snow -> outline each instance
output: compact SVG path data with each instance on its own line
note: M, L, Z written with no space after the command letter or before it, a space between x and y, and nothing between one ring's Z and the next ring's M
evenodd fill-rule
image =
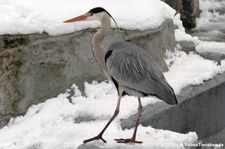
M116 90L110 83L104 82L98 83L94 82L90 84L85 83L85 92L88 92L87 97L81 96L76 86L72 86L76 93L76 95L72 98L73 104L67 99L68 93L60 94L58 97L50 99L40 104L31 106L25 116L22 116L11 119L9 124L0 130L0 148L7 149L25 149L30 148L51 149L58 148L63 149L76 148L81 144L83 140L96 135L107 122L113 112L116 101ZM142 148L140 149L155 147L183 148L183 143L189 143L197 141L197 135L193 132L186 134L182 134L165 130L160 130L149 127L140 126L137 135L138 140L144 141L144 143L140 145L135 145L135 148ZM94 143L100 146L105 146L102 148L112 147L133 148L133 145L129 146L115 143L114 138L130 137L134 129L126 130L121 130L119 119L128 117L131 114L137 111L137 101L130 97L126 96L122 101L120 114L118 118L110 125L109 130L105 132L104 137L108 143L104 145L101 141L97 141ZM84 115L87 115L95 119L89 122L76 123L76 118ZM151 97L143 99L143 105L157 102L155 98Z
M225 4L225 2L222 0L200 0L200 5L199 5L201 10L205 11L206 10L212 9L212 8L216 9L223 8ZM220 3L217 3L218 2Z
M196 45L201 41L197 38L199 37L194 36L196 37L194 37L189 34L185 33L185 31L179 28L180 29L175 29L175 40L179 42L180 41L193 41Z
M45 31L51 35L55 35L68 33L88 28L95 28L99 26L99 22L96 21L80 23L65 24L61 23L66 20L80 15L85 13L91 9L98 6L103 7L110 12L117 22L119 27L124 29L139 30L143 30L151 28L155 28L162 24L165 19L170 18L174 19L175 10L159 0L140 0L138 4L136 0L125 0L121 1L117 0L112 1L96 0L95 1L89 0L63 0L65 1L57 0L24 0L20 1L16 0L1 0L0 3L0 34L22 34L37 33L41 33ZM180 22L178 18L175 18L176 22ZM114 27L115 25L113 22L112 24Z
M202 42L196 46L196 51L200 53L203 52L207 52L218 53L225 54L225 42L219 42L209 41L207 42Z
M225 15L218 12L215 10L222 9L225 7L225 1L221 1L205 0L200 0L200 5L199 5L202 12L201 11L200 17L196 20L197 24L196 29L200 30L203 29L203 30L208 29L206 30L214 29L218 29L218 30L222 29L222 30L224 29ZM213 12L210 12L211 11Z
M82 96L81 93L76 85L74 85L64 93L57 96L57 97L49 99L42 103L31 106L25 115L17 117L11 119L8 125L0 129L0 149L27 149L31 148L46 149L55 149L53 148L68 149L75 148L82 144L82 141L97 134L104 126L112 115L116 104L117 95L115 87L112 84L105 81L99 83L95 81L91 83L84 82L86 96ZM183 87L193 84L200 84L216 75L225 71L225 61L221 61L221 66L212 61L204 59L198 55L193 53L187 54L181 51L177 50L173 53L167 52L168 59L166 61L170 67L169 71L164 73L165 77L174 89L177 95ZM152 148L184 148L184 144L192 143L196 142L198 138L196 132L190 132L186 134L177 133L167 130L161 130L155 129L149 126L145 127L140 125L137 135L137 139L142 141L145 143L139 145L135 145L135 148L145 149ZM134 145L128 145L118 144L113 140L116 138L126 137L131 137L133 129L129 129L122 130L120 124L120 119L127 118L131 115L137 112L138 103L135 97L125 96L121 102L121 107L119 116L114 120L104 135L104 137L107 141L106 145L100 141L93 142L94 144L103 148L118 148L134 148ZM154 106L155 102L162 102L155 97L150 96L142 99L143 106L150 105ZM70 90L74 90L75 93L70 100L68 98ZM87 121L81 121L81 119L85 119Z
M180 19L180 14L174 15L176 11L163 2L159 0L140 0L138 4L136 0L125 0L121 1L117 0L111 1L98 0L94 1L88 0L63 0L65 1L57 0L25 0L21 1L15 0L2 0L0 3L0 34L22 34L39 33L46 32L51 35L57 35L69 33L89 28L95 28L100 26L100 22L94 21L80 22L67 24L61 23L66 20L83 14L93 8L98 6L103 7L114 17L117 22L119 28L123 29L136 30L145 30L149 29L156 28L162 24L165 20L169 18L173 19L174 24L178 27L175 32L175 36L177 41L184 40L193 40L197 42L197 37L194 38L185 33L185 29L183 28L182 23ZM112 27L115 27L115 23L112 21Z
M173 88L176 94L180 93L181 89L189 85L198 85L203 83L203 81L211 79L214 76L223 72L224 72L225 66L224 64L225 60L222 61L220 66L214 61L209 60L205 59L198 55L193 53L186 54L185 52L176 50L174 53L169 53L167 54L169 58L166 61L168 65L172 64L169 69L169 71L164 73L165 76L169 83ZM208 67L203 67L206 66Z
M177 27L178 28L174 30L175 38L175 39L177 42L182 41L191 41L195 43L197 45L200 41L197 36L194 36L194 37L189 34L188 35L185 31L185 28L183 27L182 22L180 19L180 14L178 14L174 17L173 21L174 23Z
M207 37L204 38L206 39L207 41L209 36L218 38L216 39L223 38L224 32L225 14L223 13L225 6L225 1L220 1L204 0L200 0L200 8L202 12L201 13L199 18L197 18L197 25L196 30L202 30L206 32L207 32ZM225 42L205 41L200 41L196 47L196 51L200 53L203 52L208 52L225 54ZM221 14L220 12L221 10Z

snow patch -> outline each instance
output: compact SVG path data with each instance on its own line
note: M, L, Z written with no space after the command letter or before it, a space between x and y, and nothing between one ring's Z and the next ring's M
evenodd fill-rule
M63 0L65 1L57 0L25 0L21 1L13 0L3 0L0 4L0 34L20 34L39 33L46 32L52 35L64 34L89 28L95 28L100 26L99 22L95 21L87 22L83 22L67 24L63 24L63 21L80 15L85 13L91 9L95 7L103 7L114 17L117 22L119 27L124 29L137 30L144 30L157 27L162 24L165 19L170 18L174 19L175 10L159 0L140 0L137 4L137 0L126 0L120 1L118 0L110 1L94 0L96 1L86 0ZM112 21L112 26L116 27L115 25Z
M193 41L196 45L200 42L197 36L194 37L189 34L185 33L186 32L180 29L175 29L175 40L179 42L180 41Z
M207 52L218 53L225 54L225 42L219 42L209 41L207 42L202 42L196 46L196 51L200 53L203 52Z
M58 97L50 99L40 104L31 106L25 115L11 119L9 124L0 130L0 148L9 149L26 149L30 148L51 149L59 148L61 149L76 148L81 145L83 140L96 135L105 125L112 114L115 107L116 99L116 95L115 90L111 91L113 87L110 83L104 82L98 83L94 82L90 84L86 83L85 92L92 90L95 87L101 87L100 91L98 96L96 92L90 92L87 97L77 96L72 98L74 102L72 105L67 98L68 93L60 94ZM120 117L114 120L107 131L105 132L104 137L107 141L107 145L99 141L93 142L103 148L132 148L143 149L159 147L178 148L184 148L183 144L196 142L198 138L195 132L190 132L186 134L182 134L166 130L161 130L150 127L144 127L140 125L138 130L137 139L142 141L145 143L138 145L127 145L119 144L114 141L115 138L128 137L132 137L133 129L122 130L119 119L126 117L137 112L137 100L133 97L126 97L122 99ZM97 120L92 120L88 122L76 122L76 118L83 115L87 115L92 116ZM144 105L150 104L156 102L157 99L150 97L142 100ZM99 98L95 98L96 94Z
M202 11L199 18L196 19L197 24L196 29L200 30L203 29L203 30L208 29L215 29L215 28L224 30L225 15L220 13L215 10L219 9L223 9L225 6L225 1L221 1L205 0L200 0L199 3L200 8Z
M197 85L201 84L206 80L213 78L216 75L220 73L224 72L224 65L217 65L217 63L213 61L205 59L198 55L193 53L188 54L182 51L177 50L173 53L167 53L168 57L169 57L166 61L169 66L169 71L164 73L165 76L169 83L173 88L176 94L178 94L183 87L190 85Z

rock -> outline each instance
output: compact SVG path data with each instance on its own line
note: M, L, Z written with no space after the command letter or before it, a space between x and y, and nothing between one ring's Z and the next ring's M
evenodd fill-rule
M199 18L200 16L200 11L201 13L200 8L200 4L199 0L194 0L194 8L193 13L196 18Z
M199 12L200 14L199 7L199 0L182 0L182 8L184 8L180 11L181 15L181 19L183 23L183 26L187 29L191 29L195 27L196 25L196 17L199 17Z
M106 79L99 66L97 65L91 49L91 39L96 29L90 29L65 35L54 36L50 36L46 34L14 35L4 35L0 36L0 87L0 127L6 124L10 117L25 113L27 109L30 105L42 102L47 99L55 96L63 92L73 84L76 83L76 84L82 92L84 81L90 81L95 80L100 81ZM153 55L161 69L164 71L168 70L167 66L164 60L166 49L173 50L175 45L174 33L172 20L166 20L159 28L146 31L136 31L120 30L119 32L114 30L104 41L105 46L107 47L112 43L119 40L127 40L138 45Z
M192 41L180 41L176 43L180 46L181 50L187 53L194 51L195 51L195 46L196 46L194 42Z
M4 42L0 39L0 52L4 50L4 46L5 46Z
M178 12L181 14L181 19L183 23L183 26L187 29L191 29L195 27L196 25L196 18L200 16L199 0L161 0L166 3L173 8Z

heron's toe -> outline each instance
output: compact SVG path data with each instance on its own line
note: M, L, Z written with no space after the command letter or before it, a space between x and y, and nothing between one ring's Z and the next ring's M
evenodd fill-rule
M122 139L116 139L114 140L118 142L116 143L138 143L139 144L143 142L141 141L135 141L137 140L130 138L132 139L124 139L120 138Z
M95 140L101 140L105 143L107 143L105 139L102 138L102 135L98 135L94 137L83 141L83 143L87 143Z

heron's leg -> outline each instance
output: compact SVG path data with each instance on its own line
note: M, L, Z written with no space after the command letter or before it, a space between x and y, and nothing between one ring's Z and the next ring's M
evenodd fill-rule
M122 94L122 90L121 92L122 88L121 90L119 88L119 93L118 98L117 105L113 115L110 119L106 125L98 135L94 137L83 141L83 143L91 142L91 141L95 140L99 140L100 139L105 143L106 143L106 139L105 141L102 137L103 134L110 124L115 118L119 113L120 103Z
M130 139L116 139L114 140L118 142L116 143L143 143L140 141L136 141L136 136L137 130L139 123L140 118L141 116L142 110L142 106L141 101L139 96L138 98L138 104L139 102L138 108L138 112L137 121L136 121L134 130L133 135Z

